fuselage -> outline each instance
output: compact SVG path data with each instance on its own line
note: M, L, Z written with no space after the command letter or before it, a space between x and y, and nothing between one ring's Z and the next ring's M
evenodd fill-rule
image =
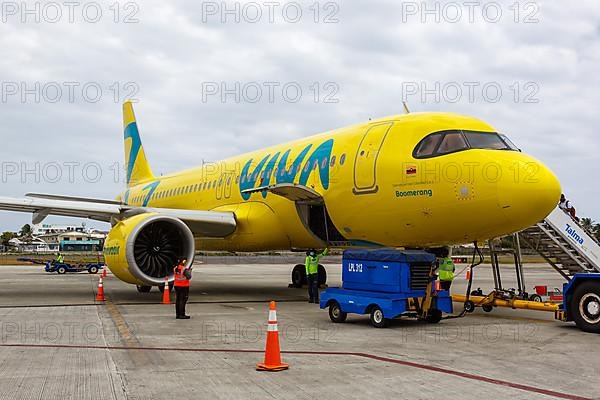
M478 119L450 113L416 113L389 117L332 131L252 152L136 184L118 197L128 205L154 207L235 212L237 231L225 238L196 238L198 250L252 251L318 248L330 245L342 247L372 245L414 247L431 247L479 241L505 235L525 228L544 218L556 205L560 196L560 185L554 174L538 160L521 152L498 145L502 141L493 127ZM322 197L322 201L297 202L265 190L251 193L251 189L282 184L293 184L311 189ZM426 148L439 139L436 151Z

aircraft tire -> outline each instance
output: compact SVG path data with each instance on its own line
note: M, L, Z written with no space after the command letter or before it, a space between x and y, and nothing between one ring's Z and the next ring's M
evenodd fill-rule
M137 285L136 284L137 291L141 293L147 293L151 291L152 287L153 286Z
M318 266L318 282L319 286L321 286L326 285L327 279L327 272L324 266L320 264Z
M305 265L301 264L297 264L293 269L291 275L292 286L297 288L301 288L303 285L307 284L307 281Z

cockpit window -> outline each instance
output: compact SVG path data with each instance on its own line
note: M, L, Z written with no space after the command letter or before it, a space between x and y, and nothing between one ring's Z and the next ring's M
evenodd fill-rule
M423 158L432 156L438 145L441 139L442 139L443 133L433 134L428 136L423 139L417 147L415 151L415 158Z
M493 134L481 132L473 132L465 131L464 133L468 141L471 148L480 149L510 150L510 148L502 140L498 134Z
M469 149L515 150L520 151L506 137L501 137L498 133L456 130L437 132L429 135L422 139L413 152L413 158L428 158L442 155Z
M520 151L518 152L522 151L504 134L500 134L500 136L502 139L508 146L511 150Z
M447 154L449 153L467 149L467 145L461 133L459 132L447 132L444 136L437 150L436 154Z

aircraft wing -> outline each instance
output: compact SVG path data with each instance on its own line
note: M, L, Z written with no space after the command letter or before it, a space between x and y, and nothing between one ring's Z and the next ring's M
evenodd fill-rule
M33 214L32 219L33 225L41 222L49 215L87 218L112 223L136 215L144 213L157 213L174 217L180 219L188 225L194 234L215 237L224 237L234 232L236 227L235 215L231 212L223 212L161 208L141 207L124 205L116 201L62 196L32 194L24 198L14 198L0 197L0 210L23 212L29 212Z

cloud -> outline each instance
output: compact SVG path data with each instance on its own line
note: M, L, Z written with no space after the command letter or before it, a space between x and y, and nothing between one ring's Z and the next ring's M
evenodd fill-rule
M260 1L262 16L258 23L247 22L254 17L246 1L238 4L240 22L235 23L235 13L223 14L222 2L146 1L126 10L121 2L117 24L111 2L98 2L103 14L96 24L86 21L79 6L71 23L63 19L58 23L20 21L21 15L5 15L0 27L0 74L3 84L18 83L19 92L4 99L0 112L3 143L0 154L3 164L29 168L38 161L41 169L53 163L99 163L103 178L93 183L81 172L73 179L53 183L20 174L3 177L1 195L20 196L28 190L112 198L123 187L122 176L114 176L122 165L123 151L120 102L129 95L139 99L136 109L145 149L155 172L166 173L210 161L386 115L401 113L403 96L414 111L451 111L480 117L507 134L527 152L541 159L556 172L581 214L600 219L600 190L595 183L600 162L598 105L600 54L600 10L594 0L579 1L576 6L553 1L519 2L519 13L498 1L503 15L497 23L488 22L494 10L482 11L490 2L478 3L471 22L463 5L461 20L451 23L454 14L424 14L423 2L371 1L318 2L319 13L315 15L314 1L297 2L303 13L298 22L292 23L294 9L282 2L275 9L270 23L267 6ZM250 94L237 101L232 93L221 98L221 89L234 89L236 84L262 88L261 101L249 102ZM27 215L3 213L0 228L15 228L29 220ZM282 88L292 82L303 90L298 103L286 98ZM487 84L503 90L497 102L482 90ZM429 9L450 10L449 1L428 2ZM63 90L59 101L50 103L54 82ZM406 97L406 84L417 84L419 93ZM46 91L36 103L34 94L23 95L22 85L36 93ZM269 83L276 82L273 101L268 100ZM417 15L406 15L406 6L418 6ZM219 94L206 94L213 83L219 86ZM423 94L423 89L433 89L439 96ZM474 98L470 100L468 90L475 82ZM458 86L463 91L456 102L453 97ZM93 90L99 88L103 91L97 102ZM229 10L235 10L235 2L226 2ZM140 22L123 23L127 16ZM68 85L75 83L71 100ZM327 94L338 102L325 102Z

